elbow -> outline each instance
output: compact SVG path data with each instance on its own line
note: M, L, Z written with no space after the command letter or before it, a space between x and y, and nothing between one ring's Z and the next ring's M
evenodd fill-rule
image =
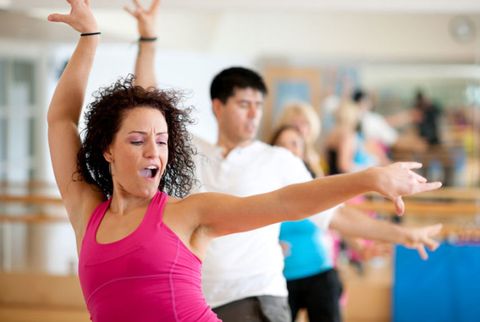
M62 127L66 125L70 126L71 125L75 127L76 129L78 126L78 120L77 120L62 113L55 112L50 109L47 114L47 125L49 129L55 126L62 126Z

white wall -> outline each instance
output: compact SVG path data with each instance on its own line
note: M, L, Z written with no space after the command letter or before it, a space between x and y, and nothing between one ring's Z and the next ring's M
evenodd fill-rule
M217 133L216 124L211 109L209 94L209 87L213 76L224 68L236 65L244 66L253 68L253 60L246 57L234 56L226 54L222 55L215 55L195 52L167 51L159 49L156 58L156 70L159 86L163 88L173 88L182 91L185 95L184 106L193 106L195 110L193 116L198 122L190 130L195 134L211 142L216 140ZM104 44L98 50L87 91L87 102L91 101L91 94L100 87L109 85L119 78L133 72L137 50L135 45L126 45ZM56 69L60 68L72 52L72 46L63 46L54 52Z
M315 57L319 59L342 59L376 61L408 61L412 62L425 61L465 61L473 63L480 47L477 23L477 41L465 44L457 43L450 35L449 24L453 15L437 14L425 14L365 13L361 14L347 13L330 13L298 14L294 12L279 14L251 13L232 13L224 16L217 27L212 44L212 50L220 52L243 52L251 55L281 57Z

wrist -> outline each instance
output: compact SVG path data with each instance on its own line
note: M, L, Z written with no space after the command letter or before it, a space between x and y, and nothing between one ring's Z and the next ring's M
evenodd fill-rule
M394 240L391 242L399 244L406 246L412 244L413 240L412 236L411 231L399 225L395 225L394 228L397 233L396 235L398 236L397 240Z
M80 36L83 37L97 36L101 35L101 32L97 31L93 31L91 32L84 32L80 33Z
M158 38L155 36L150 36L152 37L146 36L140 36L138 40L140 44L141 43L151 43L156 42Z
M360 182L362 191L364 191L364 193L369 192L377 192L381 193L380 190L381 184L379 178L380 176L378 172L378 168L376 167L371 167L359 172L356 172L359 174L359 178L358 182Z

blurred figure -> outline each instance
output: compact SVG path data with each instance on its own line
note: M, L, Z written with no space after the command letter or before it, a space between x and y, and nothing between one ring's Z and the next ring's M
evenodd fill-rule
M283 109L282 113L279 118L277 124L277 128L286 125L296 127L301 134L305 143L305 150L303 159L308 163L309 167L315 174L316 177L324 174L321 168L320 157L315 147L315 143L319 137L321 129L319 117L312 106L310 104L302 102L296 102L286 105Z
M296 156L301 159L302 159L307 169L313 178L317 177L315 173L308 162L305 158L305 152L306 146L305 141L301 133L297 127L289 125L283 125L275 131L270 142L271 146L272 145L280 146L285 148L291 152Z
M305 220L284 222L281 226L279 238L285 257L284 275L287 281L288 298L291 311L292 321L295 321L300 309L306 308L310 322L341 322L340 298L342 294L343 287L337 271L334 267L334 262L332 251L333 240L328 231L322 229L310 218ZM290 125L282 125L275 131L270 142L273 145L284 147L304 161L306 167L314 179L316 176L305 157L305 142L299 129Z
M389 163L383 151L379 150L377 144L371 140L369 144L362 131L361 112L357 105L351 102L344 102L337 110L335 114L335 125L332 131L327 137L325 142L329 171L329 175L344 173L355 172L376 165ZM340 252L344 252L350 263L360 272L364 271L362 261L370 259L369 253L373 255L378 251L373 251L377 246L370 241L356 238L340 238L337 235L335 239ZM357 198L349 202L361 203L364 198ZM373 212L370 216L375 217Z
M362 89L356 89L352 96L352 101L358 106L360 115L359 116L361 129L364 135L367 140L373 140L381 144L385 148L393 146L398 141L398 133L386 120L382 115L373 111L373 103L370 96Z
M386 157L381 155L381 159L376 156L382 154L377 151L373 154L370 150L374 149L372 144L369 145L362 131L361 118L361 113L357 106L351 103L343 103L337 110L335 114L335 125L333 129L326 139L325 144L329 169L329 174L347 173L357 171L364 168L382 163L386 163Z
M413 120L417 127L419 135L430 145L437 145L441 143L439 132L439 124L441 113L441 109L429 99L424 95L423 91L418 90L415 96L413 116Z
M416 91L412 114L413 122L416 126L418 134L423 140L428 147L425 153L422 154L420 160L425 166L419 171L429 178L437 178L442 179L446 187L454 185L455 179L455 152L452 146L447 146L443 144L440 135L440 124L442 113L441 108L425 95L421 89Z

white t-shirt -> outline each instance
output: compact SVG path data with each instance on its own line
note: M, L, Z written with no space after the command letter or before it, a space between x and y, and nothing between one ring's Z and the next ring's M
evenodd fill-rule
M373 139L384 144L384 145L389 146L393 145L398 139L398 134L396 130L390 125L388 123L382 115L370 111L366 111L362 118L362 130L365 135L366 139Z
M288 296L286 284L283 274L283 256L279 241L280 224L274 224L259 229L225 236L212 240L203 263L202 276L203 291L209 306L216 307L237 300L253 296L269 295L276 296ZM196 158L197 176L199 183L198 192L218 192L241 196L245 196L268 192L295 183L309 181L311 177L301 160L285 149L272 146L256 141L245 147L238 147L231 151L226 158L223 158L221 148L197 139L193 139L198 151ZM327 228L334 212L330 211L322 215L316 215L316 220L319 225Z

